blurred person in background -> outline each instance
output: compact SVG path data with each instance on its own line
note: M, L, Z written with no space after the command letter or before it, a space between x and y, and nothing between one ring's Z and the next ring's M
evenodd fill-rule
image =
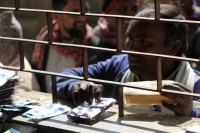
M190 20L200 20L200 7L197 5L197 1L195 0L179 0L180 4L181 4L183 9L185 13L186 18Z
M11 11L5 11L0 14L0 36L18 38L22 38L23 35L22 30L21 24L18 21L14 15L15 14ZM18 41L8 40L0 40L0 62L4 65L18 67L20 66L19 51L19 43ZM40 87L36 78L35 74L27 72L20 71L16 71L16 75L18 75L21 80L22 78L22 81L19 87L29 91L31 90L40 91ZM31 69L31 66L25 56L24 58L24 64L26 69Z
M200 58L200 25L198 24L190 24L189 27L188 49L186 55L188 57L198 59ZM180 4L182 4L185 15L187 20L193 20L200 21L200 7L198 7L196 0L180 0ZM197 69L200 70L200 64L195 63L191 63L192 67Z
M100 17L98 21L98 25L94 27L93 31L93 35L91 39L92 46L93 45L99 47L116 49L117 47L117 30L116 19L114 18L104 17ZM123 15L128 15L132 16L135 15L138 9L140 2L140 0L103 0L102 9L103 14ZM109 58L114 55L115 55L115 53L107 52L102 52L100 51L96 52L95 50L95 53L91 52L92 54L89 59L89 62L90 64L95 63L99 61L103 61ZM122 30L124 30L127 28L129 20L125 20L124 18L122 26ZM125 35L124 35L121 43L123 44L123 41L125 41ZM122 31L123 33L126 31Z
M56 72L66 67L68 68L75 67L79 67L83 65L82 49L80 48L61 46L52 46L39 44L35 44L34 47L32 55L32 65L34 69L51 71L52 72ZM89 40L92 35L92 29L87 23L86 16L69 15L57 14L53 14L53 41L55 42L68 43L73 43L77 44L86 45L89 43ZM52 0L52 6L53 10L69 11L74 12L80 12L80 0ZM49 91L51 91L49 87L50 79L50 77L48 76L41 75L37 75L41 86L43 91L51 92ZM47 41L48 39L48 29L46 25L40 32L37 36L37 40ZM87 10L89 9L89 5L86 1L86 6Z

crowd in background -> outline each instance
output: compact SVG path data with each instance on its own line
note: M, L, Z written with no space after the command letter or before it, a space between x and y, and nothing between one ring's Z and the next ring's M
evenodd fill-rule
M73 43L83 45L87 45L108 48L117 49L117 42L116 19L107 17L93 18L82 16L74 16L58 14L53 14L53 32L54 30L53 39L56 42L69 43ZM63 46L55 46L51 47L46 45L36 44L30 45L24 45L25 49L24 49L26 58L32 68L40 70L45 70L55 72L59 71L66 68L77 67L83 66L83 59L82 55L83 51L79 48L74 48ZM96 13L100 13L118 15L135 15L138 10L142 9L143 5L155 2L151 0L101 0L97 2L100 4L97 4L91 0L88 0L88 11ZM19 37L24 38L28 38L40 40L48 40L47 31L47 27L43 27L46 25L46 19L40 19L45 17L44 13L39 15L21 14L17 12L14 14L21 25L22 29L18 30L25 33ZM80 10L79 0L68 0L67 4L65 0L58 0L56 1L52 0L52 2L48 4L44 0L45 4L41 4L41 2L28 3L28 1L21 3L22 7L28 5L36 5L31 8L43 8L48 9L79 12ZM185 18L189 20L200 20L200 16L199 1L195 0L161 0L162 3L178 4L183 7L183 11L185 14ZM189 38L188 49L185 54L188 58L194 58L199 59L199 54L200 30L199 25L189 25ZM33 75L34 79L35 85L37 84L41 87L33 87L33 85L28 89L38 90L46 92L51 92L50 83L50 76L44 77L46 76L39 74L41 75L36 75L37 79L35 79L35 75ZM114 53L94 51L90 50L89 53L89 65L106 59L112 57ZM125 31L128 25L128 20L123 20L123 35L121 44L123 45L125 42ZM192 67L198 69L199 65L195 63L191 63ZM45 6L47 7L41 7L41 5ZM34 24L30 24L31 21ZM9 63L5 64L8 65Z

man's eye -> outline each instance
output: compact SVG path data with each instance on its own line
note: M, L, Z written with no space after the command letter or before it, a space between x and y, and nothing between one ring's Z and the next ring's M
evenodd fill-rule
M140 38L140 43L143 45L148 45L152 44L152 41L148 40L149 39Z

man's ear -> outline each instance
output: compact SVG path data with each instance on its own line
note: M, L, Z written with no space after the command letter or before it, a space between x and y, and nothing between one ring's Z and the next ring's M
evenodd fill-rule
M177 55L180 50L182 46L181 41L178 39L174 40L173 42L171 42L170 46L169 55L175 56L176 55Z

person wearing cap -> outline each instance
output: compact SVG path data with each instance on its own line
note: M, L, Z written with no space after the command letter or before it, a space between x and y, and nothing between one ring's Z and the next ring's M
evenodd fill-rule
M126 32L127 37L125 45L127 50L131 51L174 56L180 57L184 56L184 52L187 46L187 24L183 23L164 22L160 21L150 20L149 21L132 19L130 22ZM157 80L157 64L158 66L157 58L150 55L133 54L124 54L116 55L111 58L93 65L88 65L88 74L89 78L126 83L128 82L145 81L150 81ZM101 97L111 97L118 100L118 90L115 85L108 87L104 85L86 81L82 81L77 79L65 78L57 76L57 90L58 96L77 105L78 105L85 101L92 102L94 97L97 101ZM189 62L168 58L161 58L161 72L163 80L173 80L175 83L164 85L162 89L170 90L174 90L182 92L190 92L200 94L200 72L191 68ZM162 91L160 94L174 101L174 103L163 101L162 105L175 113L175 115L187 116L200 118L200 111L193 106L193 101L200 101L199 98L181 94L169 93ZM162 4L160 6L160 17L164 19L172 19L185 20L180 7L174 5ZM155 18L155 10L154 6L148 6L135 15L139 17ZM76 76L83 76L84 72L83 68L72 68L63 70L59 73Z
M104 17L100 17L98 21L98 25L93 28L93 35L91 38L91 44L98 47L108 48L115 49L117 48L117 41L116 37L117 37L116 19L112 18ZM135 15L136 11L137 12L140 1L141 0L103 0L102 11L103 14L123 15ZM89 59L89 63L96 63L96 62L105 60L115 55L114 53L95 51L95 53L92 53ZM122 23L123 28L121 29L126 29L126 28L128 24L127 20L123 20L123 25ZM123 43L124 39L122 42Z

